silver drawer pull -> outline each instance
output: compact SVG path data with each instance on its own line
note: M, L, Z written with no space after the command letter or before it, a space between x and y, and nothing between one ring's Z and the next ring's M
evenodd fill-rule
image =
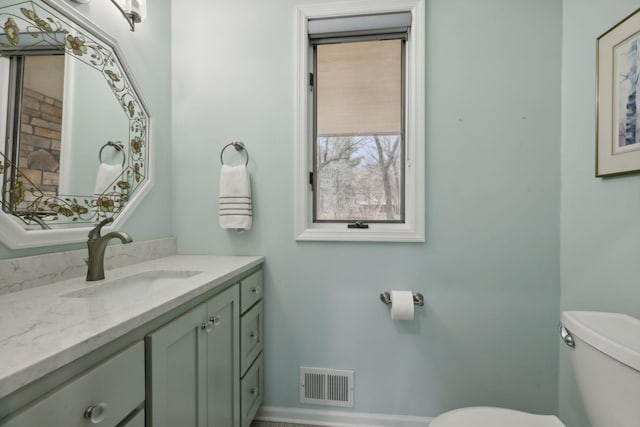
M94 406L90 406L85 410L84 414L84 418L88 420L93 424L98 424L102 422L105 418L106 408L107 410L107 404L104 402Z
M258 287L253 287L250 291L252 294L257 295L259 294L260 290Z
M203 322L200 326L201 329L207 332L210 332L212 328L213 324L213 322L209 321L205 322Z
M258 388L256 387L254 387L250 389L249 392L250 395L254 396L258 394Z
M259 336L257 332L253 331L249 333L249 337L253 339L258 339L258 335Z
M218 316L211 316L209 320L213 325L213 326L217 326L220 325L221 321L221 318Z

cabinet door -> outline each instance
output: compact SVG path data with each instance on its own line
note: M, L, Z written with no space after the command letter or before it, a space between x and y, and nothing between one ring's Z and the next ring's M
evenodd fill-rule
M155 427L205 427L207 411L206 395L207 391L205 382L201 380L206 373L207 332L203 327L207 326L207 309L205 303L184 314L146 337L148 382L150 382L150 393L147 397L147 408L146 413L148 425Z
M240 427L239 354L239 287L236 285L216 296L207 303L207 310L209 314L209 320L214 325L207 331L207 356L208 368L207 372L208 414L208 427Z
M106 427L115 426L145 400L144 347L141 341L97 365L53 392L38 400L24 410L0 425L6 427L62 426L67 427L84 427L92 424L87 417L93 413L94 420Z

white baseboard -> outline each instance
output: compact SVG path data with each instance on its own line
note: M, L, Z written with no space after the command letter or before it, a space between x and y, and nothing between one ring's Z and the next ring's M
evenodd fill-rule
M359 413L328 410L317 410L296 408L280 407L261 407L254 419L261 421L300 424L312 424L318 426L343 427L424 427L428 426L432 418L412 416L408 416L381 414Z

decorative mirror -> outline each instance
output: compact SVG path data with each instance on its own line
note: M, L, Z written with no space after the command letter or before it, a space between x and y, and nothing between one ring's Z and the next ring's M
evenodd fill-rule
M150 186L149 155L149 114L131 74L115 41L65 3L55 0L31 0L0 7L0 138L0 180L2 184L0 220L0 238L11 248L16 248L75 242L85 239L89 228L105 218L113 218L116 228L134 208Z

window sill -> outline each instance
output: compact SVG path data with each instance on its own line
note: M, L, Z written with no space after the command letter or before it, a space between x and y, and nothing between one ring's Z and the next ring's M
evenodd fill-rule
M425 237L424 230L418 229L417 227L406 224L369 224L369 229L348 229L346 224L341 224L340 229L333 224L329 226L313 226L302 230L296 234L296 241L328 241L361 242L425 242Z

